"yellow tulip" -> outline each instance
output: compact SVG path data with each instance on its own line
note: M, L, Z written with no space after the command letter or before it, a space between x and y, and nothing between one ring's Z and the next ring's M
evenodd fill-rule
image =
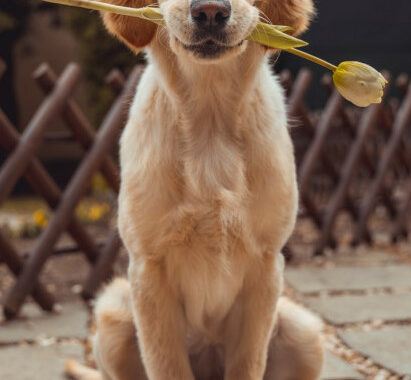
M334 84L342 96L350 101L354 104L360 107L366 107L372 104L381 103L387 81L382 74L369 65L360 62L356 62L344 62L340 64L334 72L333 77Z
M288 52L313 62L328 69L333 72L333 81L338 91L343 97L359 107L366 107L372 104L381 103L385 88L388 82L379 72L372 67L364 63L353 61L343 62L337 66L313 55L298 49L292 48L287 50Z

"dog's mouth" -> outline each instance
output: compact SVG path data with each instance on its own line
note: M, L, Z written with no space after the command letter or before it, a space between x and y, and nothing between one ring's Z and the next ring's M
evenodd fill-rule
M200 43L189 45L183 43L179 41L184 48L194 54L196 57L206 59L214 59L219 57L228 52L238 49L243 45L244 41L242 41L234 45L229 45L218 42L212 39L208 39Z

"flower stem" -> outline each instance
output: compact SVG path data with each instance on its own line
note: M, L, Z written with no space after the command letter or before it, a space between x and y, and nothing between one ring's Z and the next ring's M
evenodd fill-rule
M99 11L104 11L111 12L127 16L135 16L135 10L131 8L124 7L98 1L88 0L44 0L44 1L57 4L70 6L77 7Z
M121 6L94 0L43 0L43 1L57 4L83 8L88 9L99 11L110 12L125 16L138 17L155 23L163 26L164 22L162 16L158 9L150 7L136 8Z
M298 49L295 48L291 48L286 50L288 52L295 55L315 63L328 69L333 72L338 68L334 65L329 62L319 58L313 55Z

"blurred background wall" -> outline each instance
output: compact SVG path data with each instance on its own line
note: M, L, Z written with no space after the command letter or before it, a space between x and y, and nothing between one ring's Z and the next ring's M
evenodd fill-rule
M309 51L336 64L343 60L357 60L365 62L381 70L385 69L396 75L404 72L411 73L411 0L315 0L318 11L310 29L304 37L310 44ZM308 66L306 62L284 53L278 61L277 69L290 68L294 73L303 66ZM313 86L310 99L311 103L318 102L313 106L319 106L319 102L323 101L323 92L319 86ZM315 83L324 74L324 70L314 65L309 65L316 73Z

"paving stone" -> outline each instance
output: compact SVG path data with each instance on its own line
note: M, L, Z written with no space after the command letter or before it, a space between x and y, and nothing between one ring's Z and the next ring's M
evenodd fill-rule
M372 267L344 267L322 268L315 267L293 268L287 268L285 275L288 283L297 290L303 293L337 290L343 291L356 290L364 290L376 288L411 288L411 266L391 265L390 266Z
M321 377L321 380L361 380L365 378L354 369L351 365L340 358L331 353L327 351L325 355L325 361L324 366Z
M52 345L45 347L29 345L20 345L0 347L0 379L9 380L49 380L66 379L63 374L64 363L67 358L72 358L83 361L84 350L81 344L75 343L62 343L60 344Z
M357 331L355 330L342 332L338 334L344 342L352 348L370 358L375 362L386 368L402 375L411 375L411 330L410 326L387 326L381 329L369 331Z
M318 313L328 321L334 324L356 323L380 319L388 321L403 320L411 319L411 292L406 294L378 295L352 296L319 297L313 298L306 298L305 303L312 309Z
M42 312L35 304L26 304L23 308L20 319L8 322L4 322L0 324L0 344L24 341L32 341L48 337L61 338L86 338L88 334L87 327L88 315L88 311L85 305L81 303L71 303L63 305L62 311L57 314L51 314Z
M379 266L389 264L397 264L401 262L401 259L397 256L390 254L377 250L373 251L367 249L367 251L359 253L350 251L341 253L336 255L331 258L332 262L339 266Z

